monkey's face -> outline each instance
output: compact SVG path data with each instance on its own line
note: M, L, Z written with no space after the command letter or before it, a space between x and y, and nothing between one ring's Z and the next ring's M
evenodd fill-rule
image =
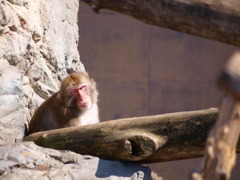
M89 88L88 84L84 84L82 85L81 85L76 88L71 89L69 93L70 96L73 97L74 101L75 104L76 102L77 107L83 110L85 109L89 109L90 108L92 104L90 94Z
M60 100L64 105L65 106L71 108L76 108L81 110L85 110L91 108L92 104L97 103L97 99L98 93L96 89L96 84L94 80L90 79L87 73L82 72L80 73L74 73L65 78L62 82L62 83L60 91Z

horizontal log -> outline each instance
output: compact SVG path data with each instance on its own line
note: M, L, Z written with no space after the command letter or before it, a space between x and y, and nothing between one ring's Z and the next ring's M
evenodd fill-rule
M108 9L116 11L133 17L146 23L187 33L201 37L210 39L230 44L237 46L240 46L240 1L234 0L217 1L209 0L142 0L141 2L137 1L129 0L82 0L84 2L92 6L95 10L102 9Z
M218 109L212 108L211 109L195 111L174 113L160 115L113 120L92 125L73 127L35 133L28 136L23 141L33 141L40 146L62 150L70 150L85 155L93 155L101 158L128 161L140 161L143 163L147 163L169 161L180 159L186 159L202 156L208 132L217 118Z

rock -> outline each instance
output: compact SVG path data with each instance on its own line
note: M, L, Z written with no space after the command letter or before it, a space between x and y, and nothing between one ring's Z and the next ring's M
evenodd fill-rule
M35 1L29 0L1 0L0 5L0 42L1 46L0 53L0 135L0 145L13 143L24 137L25 124L27 125L35 109L39 106L42 101L58 90L60 81L70 72L81 71L85 71L81 62L77 48L78 37L77 14L78 16L79 0L69 0L58 1L50 0Z
M24 135L24 122L23 118L18 118L24 115L24 108L19 102L23 90L21 82L21 75L16 67L9 65L7 61L5 60L1 60L0 63L0 118L0 144L5 144L6 142L10 143L14 143L16 141L21 139Z
M12 145L0 146L0 180L7 180L9 179L14 180L23 179L27 180L34 179L42 180L47 179L65 179L88 180L92 179L111 180L151 180L151 173L150 168L139 165L131 163L114 161L108 160L100 159L96 157L88 156L84 156L68 151L59 151L51 149L39 147L32 142L25 142L23 143L19 143Z

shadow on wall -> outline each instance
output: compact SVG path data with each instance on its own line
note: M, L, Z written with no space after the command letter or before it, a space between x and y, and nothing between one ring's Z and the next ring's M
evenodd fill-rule
M141 116L191 110L195 110L218 106L220 100L223 95L221 91L215 87L215 82L225 62L237 49L237 47L189 35L166 29L145 24L130 17L105 10L100 10L100 14L95 14L90 7L83 3L81 3L79 14L79 31L80 35L79 48L81 59L87 70L97 82L100 92L100 116L102 121L119 118ZM164 163L160 163L151 165L152 169L162 175L166 180L188 179L189 173L199 165L199 160L186 160ZM238 179L236 173L232 180Z

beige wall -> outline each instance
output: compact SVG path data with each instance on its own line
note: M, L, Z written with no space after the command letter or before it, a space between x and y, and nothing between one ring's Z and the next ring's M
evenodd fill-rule
M228 45L157 27L145 24L130 17L116 13L111 11L101 10L99 15L95 13L86 5L82 2L80 6L79 27L80 38L79 45L81 60L92 77L97 81L100 92L100 115L102 121L119 118L149 115L180 111L195 110L218 106L218 105L223 94L215 87L215 81L224 63L228 58L237 48L233 46ZM156 170L168 180L184 179L188 179L189 172L199 164L196 160L187 160L182 161L153 164L153 170Z

